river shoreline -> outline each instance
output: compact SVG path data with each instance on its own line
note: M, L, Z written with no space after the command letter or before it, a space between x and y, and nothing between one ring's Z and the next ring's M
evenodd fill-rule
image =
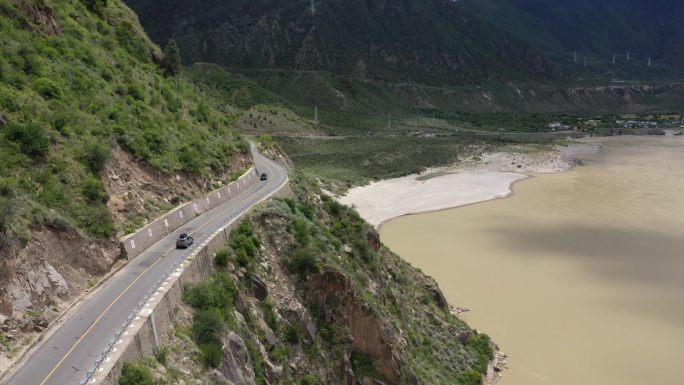
M485 384L502 383L520 385L556 383L569 385L573 383L644 384L657 373L661 383L672 381L671 371L676 365L679 320L684 320L674 305L681 296L673 294L684 289L670 282L677 282L682 237L676 230L682 224L680 188L684 175L680 168L683 142L677 138L631 137L586 139L596 153L586 152L576 158L588 164L570 172L524 179L529 182L516 187L510 202L496 201L450 210L430 210L442 212L398 219L383 226L383 241L405 259L434 277L450 303L477 310L464 318L468 323L491 336L512 358L510 369L506 367L506 356L499 351L487 376ZM654 357L643 357L644 346L658 354ZM570 323L575 326L572 333L567 333L562 326ZM591 341L595 348L587 351L586 341ZM631 365L635 360L645 363L643 367ZM579 373L577 367L588 368Z
M587 140L564 146L555 146L549 150L542 150L521 146L513 146L507 151L501 151L463 159L453 166L430 169L422 173L409 175L404 177L380 181L351 189L339 199L341 203L355 207L362 217L379 230L384 223L402 216L428 213L466 206L496 199L503 199L512 196L514 183L542 174L550 174L570 171L575 167L582 164L581 158L598 152L600 141L594 140Z
M516 148L509 152L484 153L480 156L462 160L454 166L430 169L422 173L394 179L376 182L369 185L355 188L339 199L342 203L353 206L358 210L360 215L379 230L385 223L403 216L422 214L469 206L496 199L504 199L512 196L514 184L542 174L552 174L571 171L575 167L582 164L581 158L597 153L600 147L601 140L588 140L565 146L554 146L551 150L544 152L526 152ZM483 385L495 385L500 381L507 366L508 356L501 350L496 342L491 341L495 356L488 366L486 374L483 378ZM463 318L459 311L450 304L456 317ZM391 193L398 190L402 192L399 196Z

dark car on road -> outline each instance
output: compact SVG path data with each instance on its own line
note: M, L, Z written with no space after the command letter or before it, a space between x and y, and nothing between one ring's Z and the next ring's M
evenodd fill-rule
M182 249L186 249L194 243L194 239L193 237L186 234L187 233L181 233L176 242L176 248Z
M266 173L262 173L260 176L260 180L263 181L267 180L268 177Z

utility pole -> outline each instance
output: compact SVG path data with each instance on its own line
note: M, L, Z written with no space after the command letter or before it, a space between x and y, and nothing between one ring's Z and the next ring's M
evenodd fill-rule
M584 56L584 60L583 65L585 69L587 66L587 58L588 57Z
M613 65L616 64L616 54L613 54L612 59L612 63Z
M650 67L652 66L652 62L651 57L648 57L648 62L647 66Z
M626 57L626 59L629 63L631 55L631 54L628 50Z
M388 124L387 129L390 130L391 128L391 111L388 115Z
M573 56L573 62L577 63L578 59L577 55L577 51L574 51Z
M317 105L316 107L315 105L315 112L314 121L313 123L317 125L319 124L318 109Z
M315 14L315 4L314 0L311 0L310 5L310 10L313 17Z

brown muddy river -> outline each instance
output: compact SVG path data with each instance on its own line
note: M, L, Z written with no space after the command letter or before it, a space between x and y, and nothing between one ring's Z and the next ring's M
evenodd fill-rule
M684 383L681 369L684 362L684 140L677 138L626 138L607 141L598 155L586 160L587 164L569 173L539 176L516 183L512 197L444 211L403 217L385 224L380 232L384 243L411 263L436 278L452 305L472 309L464 315L469 324L493 337L510 359L500 385L639 385Z

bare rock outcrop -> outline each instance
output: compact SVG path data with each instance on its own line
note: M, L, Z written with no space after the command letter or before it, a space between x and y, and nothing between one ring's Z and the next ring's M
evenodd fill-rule
M352 283L343 273L336 271L328 271L311 277L308 283L310 299L321 311L327 322L333 322L342 323L349 327L352 337L352 351L369 355L373 358L376 370L388 381L395 382L400 379L400 372L394 354L393 346L383 326L382 321L372 316L368 310L358 302L352 287ZM337 308L328 308L326 303L339 303ZM329 297L336 297L337 301L329 301Z
M45 304L50 302L52 297L55 296L65 300L68 298L70 291L67 283L63 276L49 263L43 261L41 265L35 266L27 271L25 275L18 275L12 279L6 289L6 296L9 299L12 311L17 311L24 312L33 306L34 302Z
M241 337L233 332L231 332L224 337L224 354L220 365L219 370L225 377L229 381L236 385L255 385L255 375L249 353L245 344Z
M373 250L375 252L379 252L382 245L379 234L378 233L375 229L369 229L367 233L366 234L366 239L368 243Z
M46 5L34 5L25 0L21 0L19 7L29 18L32 23L26 27L30 30L38 30L42 33L48 36L58 36L62 35L62 29L57 19L57 16L53 8Z

